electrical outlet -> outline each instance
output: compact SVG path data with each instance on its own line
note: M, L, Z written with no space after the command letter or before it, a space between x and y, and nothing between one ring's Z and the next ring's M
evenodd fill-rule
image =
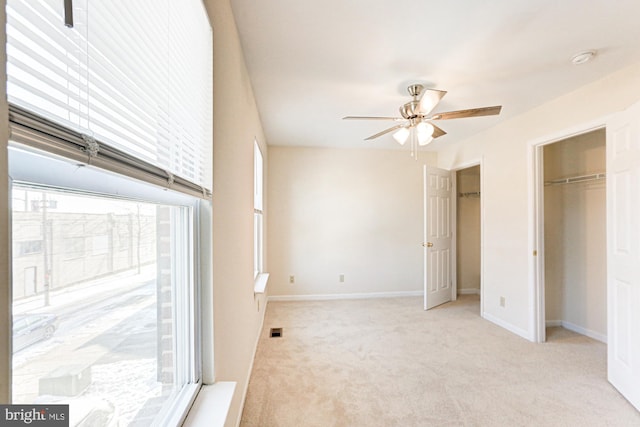
M290 275L289 278L289 282L290 284L294 284L295 282L295 277L294 275Z
M340 274L339 277L339 281L340 283L344 283L345 281L345 276L344 274Z
M500 305L501 307L505 307L506 301L505 297L501 296L500 299Z

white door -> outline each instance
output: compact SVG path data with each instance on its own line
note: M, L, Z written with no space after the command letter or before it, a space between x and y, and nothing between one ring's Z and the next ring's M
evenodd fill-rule
M607 261L608 335L608 380L640 411L640 102L629 109L613 117L607 124Z
M28 267L24 269L24 296L30 296L37 294L37 267L33 266L34 267Z
M450 171L425 166L424 172L424 308L427 310L451 300L452 296L452 226L451 222L453 185Z

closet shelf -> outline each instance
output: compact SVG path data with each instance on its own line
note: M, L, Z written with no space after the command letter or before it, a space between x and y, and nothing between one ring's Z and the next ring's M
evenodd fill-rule
M602 180L606 178L606 173L598 173L594 174L575 176L564 178L556 179L544 182L545 186L552 185L559 185L588 182L591 181Z
M467 192L459 193L458 196L464 198L471 197L475 198L480 197L480 193L481 194L478 190L478 192Z

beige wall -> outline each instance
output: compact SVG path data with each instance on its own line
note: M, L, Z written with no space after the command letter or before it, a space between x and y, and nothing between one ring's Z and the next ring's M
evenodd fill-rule
M484 244L483 263L483 304L485 317L523 336L533 339L533 330L531 310L533 306L533 294L530 282L533 272L533 249L529 235L531 209L529 189L529 172L531 168L530 147L531 143L560 138L595 122L604 122L608 115L624 110L640 98L640 63L627 68L538 107L464 141L447 145L437 152L439 167L453 169L482 159L483 193L483 240ZM505 297L505 307L500 307L500 297ZM508 111L509 106L505 105L504 112Z
M214 90L213 207L213 270L214 344L215 377L217 381L236 381L237 385L226 425L236 425L241 414L242 404L251 368L253 355L263 316L265 305L264 295L254 298L253 289L253 142L256 137L263 152L266 170L268 170L268 154L259 116L257 110L231 8L228 0L206 0L213 30L214 53L213 60ZM265 203L268 212L268 198Z
M270 166L268 192L270 215L269 219L270 295L319 295L403 292L420 291L423 286L422 240L423 236L423 163L435 164L435 153L422 153L419 161L413 160L407 150L362 150L315 148L297 148L269 146ZM295 284L288 283L291 275L295 277ZM344 274L344 283L339 282L340 274Z
M545 186L544 212L545 222L545 293L546 321L568 322L568 327L575 328L595 336L606 337L607 332L606 313L606 203L605 180L591 181L593 182ZM606 130L602 129L548 145L544 147L544 181L550 181L556 179L604 172L606 167L605 156Z
M457 186L457 232L456 236L457 242L456 246L457 256L457 293L480 293L480 266L481 224L480 197L472 195L464 195L470 193L480 192L480 165L457 171L456 182Z

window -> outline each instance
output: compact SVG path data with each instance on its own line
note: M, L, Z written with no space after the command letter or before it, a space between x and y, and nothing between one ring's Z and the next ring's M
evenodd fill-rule
M200 227L210 227L212 124L212 54L211 29L201 0L135 0L126 3L91 0L72 0L73 22L65 27L65 0L7 0L7 90L10 125L9 174L12 180L12 236L15 252L12 262L13 318L12 404L70 403L70 417L97 417L105 425L179 425L201 382L199 306L200 278L210 278L209 263L200 261L202 252L210 253L210 242L198 234Z
M254 141L254 278L257 278L263 271L263 185L263 158L257 141Z
M18 242L18 249L16 255L17 257L24 256L42 253L42 240L32 240L30 241L26 241Z
M91 240L92 246L92 251L91 255L96 256L107 255L111 252L110 248L109 239L109 235L94 235Z
M254 139L254 294L265 292L269 274L264 272L264 168L263 157L258 142Z
M83 257L86 255L85 248L85 237L63 237L63 255L66 259L70 259Z
M71 414L87 409L86 405L111 408L106 415L108 420L119 425L151 425L158 414L169 416L167 409L187 386L198 381L194 365L195 344L191 339L194 307L186 302L194 299L192 246L193 207L186 205L135 201L109 196L47 188L47 195L58 199L58 207L48 212L52 233L49 243L50 251L44 255L44 286L31 293L24 292L26 278L14 277L13 320L13 403L62 403L71 405ZM70 246L61 235L61 225L70 221L87 221L86 236L91 236L93 227L100 227L100 220L128 221L132 212L145 226L145 237L140 240L137 227L130 229L129 239L135 242L137 254L123 254L108 244L109 238L103 235L93 236L94 246ZM22 217L31 213L13 211L13 234L18 240L24 231ZM41 193L44 189L14 185L13 192L31 191ZM20 276L19 259L15 259L13 271ZM68 250L84 252L70 254Z

